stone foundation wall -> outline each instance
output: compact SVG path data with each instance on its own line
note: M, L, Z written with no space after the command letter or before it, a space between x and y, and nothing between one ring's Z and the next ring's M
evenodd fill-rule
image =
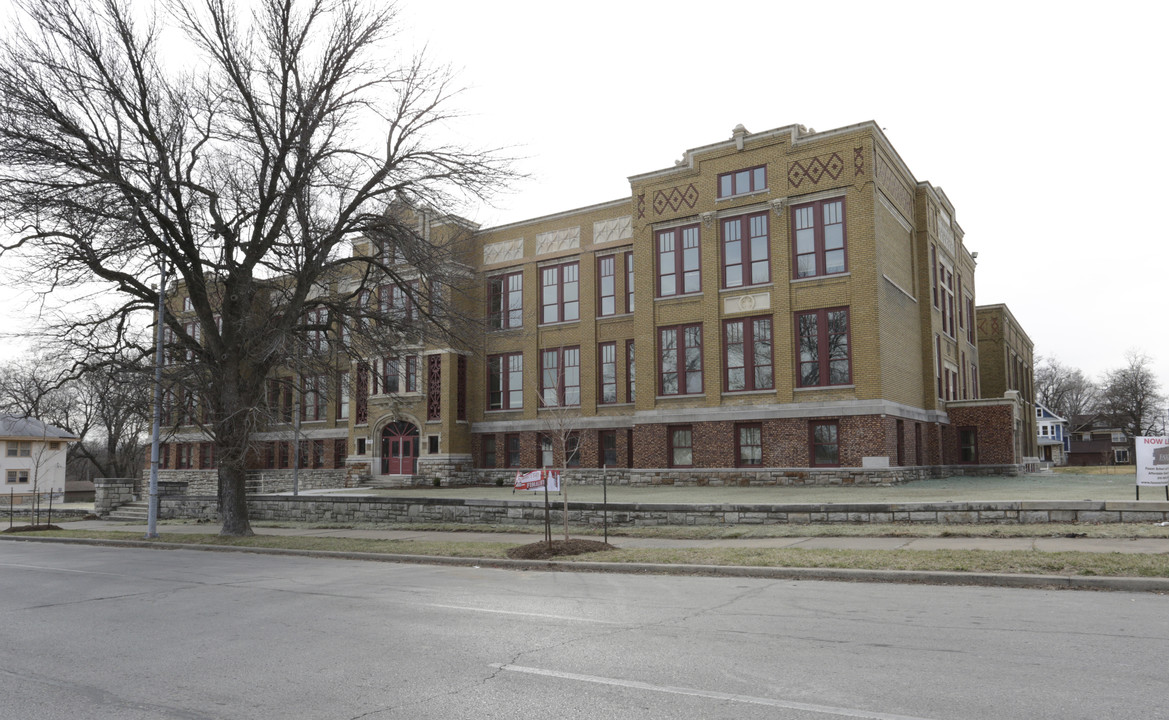
M610 527L847 523L1006 524L1160 522L1169 521L1169 502L1111 502L1099 501L1065 502L1017 501L1009 502L937 503L742 504L698 505L635 503L609 503L607 510ZM483 500L448 498L412 499L407 498L254 496L248 502L252 520L278 521L390 523L463 523L471 525L542 525L545 517L542 500ZM160 518L186 518L217 519L217 502L214 496L161 497ZM580 525L602 525L605 508L601 503L568 502L569 523ZM564 523L559 497L552 504L552 524Z
M722 487L823 485L830 486L886 486L930 478L958 476L1018 476L1021 472L1021 465L1000 465L986 466L956 465L952 466L934 466L871 468L768 468L757 470L738 469L614 468L607 469L607 482L614 485L655 486ZM470 485L512 485L517 469L476 469L469 473ZM587 468L571 468L564 471L570 484L602 485L603 469Z

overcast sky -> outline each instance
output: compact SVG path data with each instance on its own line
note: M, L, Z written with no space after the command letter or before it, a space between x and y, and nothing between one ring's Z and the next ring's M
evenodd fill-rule
M627 176L671 166L689 148L724 140L740 122L753 132L798 123L821 131L872 119L879 123L916 178L943 188L953 203L969 249L978 253L978 304L1007 303L1034 342L1036 354L1052 355L1095 376L1122 363L1127 348L1153 355L1163 386L1169 388L1169 323L1165 322L1169 257L1161 211L1169 194L1169 146L1162 132L1166 61L1162 52L1169 13L1159 3L919 2L836 2L595 0L576 4L507 0L401 0L402 46L406 53L424 46L433 61L454 65L466 90L458 104L470 116L460 129L470 144L511 147L531 178L470 216L484 225L494 225L629 196Z
M412 37L429 39L428 53L455 64L469 90L462 99L479 137L518 147L531 178L474 219L490 226L628 196L627 176L670 166L686 149L726 139L739 122L754 132L796 123L823 131L867 120L877 121L916 177L946 190L969 248L979 254L976 280L979 304L1007 303L1030 336L1037 354L1054 356L1093 375L1121 364L1127 348L1153 355L1163 384L1169 386L1169 323L1165 322L1169 253L1161 212L1169 195L1169 145L1163 138L1165 73L1164 36L1169 14L1161 3L915 2L635 2L607 0L575 4L500 0L489 2L437 1L404 3L402 18Z

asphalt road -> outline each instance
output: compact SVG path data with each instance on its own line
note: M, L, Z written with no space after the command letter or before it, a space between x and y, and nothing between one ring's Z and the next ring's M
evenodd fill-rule
M670 718L913 719L1168 718L1164 660L1169 641L1169 599L1159 595L635 575L525 572L187 551L137 550L3 542L0 546L0 717L13 720L188 719Z

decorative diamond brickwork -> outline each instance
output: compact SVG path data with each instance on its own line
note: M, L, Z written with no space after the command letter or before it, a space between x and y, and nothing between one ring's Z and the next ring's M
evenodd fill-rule
M818 184L825 175L834 180L838 179L843 171L845 166L844 162L838 153L833 152L829 155L814 157L801 161L793 161L789 166L788 180L791 186L798 188L805 180L809 180L812 184Z
M656 214L662 215L668 210L676 212L683 206L693 210L699 198L699 192L693 183L685 187L676 186L667 190L658 190L654 192L653 205Z

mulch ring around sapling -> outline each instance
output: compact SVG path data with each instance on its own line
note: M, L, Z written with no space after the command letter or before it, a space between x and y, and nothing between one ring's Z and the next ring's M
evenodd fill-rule
M578 555L588 553L618 549L611 545L600 541L577 539L555 540L550 543L543 541L515 547L507 550L507 556L512 559L531 559L542 560L560 556Z
M0 532L5 533L34 532L52 530L59 530L63 529L54 524L40 524L38 525L28 525L11 527L0 530Z

